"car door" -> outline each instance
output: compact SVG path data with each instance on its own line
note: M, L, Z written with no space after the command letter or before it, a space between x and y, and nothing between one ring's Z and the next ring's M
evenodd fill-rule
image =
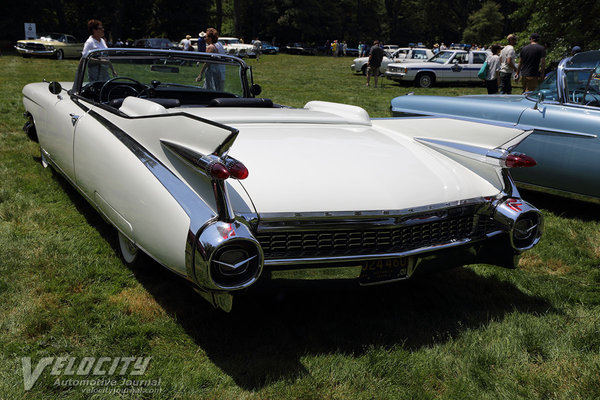
M448 68L445 69L442 75L444 81L458 82L469 81L468 58L468 54L465 52L457 52L454 56L450 61Z
M533 133L515 149L532 156L538 163L534 168L514 169L510 171L517 181L554 189L591 196L600 197L600 186L597 181L600 174L600 110L594 107L581 107L550 102L546 103L541 102L537 108L531 107L524 110L519 121L519 125L528 125L537 127Z
M73 140L77 126L80 120L86 116L85 111L77 105L64 90L60 95L51 95L53 96L47 109L46 118L45 131L43 135L40 135L40 145L48 154L53 162L71 179L75 180L73 161Z
M70 35L65 35L65 56L72 58L77 58L81 57L82 50L83 48L83 44L79 43L76 38Z
M469 71L469 81L479 82L478 73L481 67L487 58L487 53L483 52L472 52L469 54L470 58L469 63L467 67Z

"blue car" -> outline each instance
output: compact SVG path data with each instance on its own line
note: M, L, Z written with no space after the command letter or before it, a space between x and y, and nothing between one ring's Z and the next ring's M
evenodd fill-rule
M279 47L277 46L272 45L270 42L266 41L262 41L262 50L263 54L278 54L279 50Z
M533 156L538 164L535 168L515 169L511 171L514 179L521 187L591 202L600 203L600 109L600 51L588 51L563 59L555 72L550 73L536 90L519 95L477 95L456 97L407 95L394 98L391 102L391 114L396 117L433 116L448 117L533 130L533 134L528 137L513 150Z

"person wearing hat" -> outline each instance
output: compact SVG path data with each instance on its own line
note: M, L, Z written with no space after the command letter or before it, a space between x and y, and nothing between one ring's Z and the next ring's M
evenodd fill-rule
M433 46L433 52L434 54L438 54L440 50L439 48L439 44L437 43L436 42Z
M202 32L199 32L199 36L197 44L197 50L200 52L206 52L206 34L203 30Z
M520 59L515 76L515 80L521 79L522 83L523 92L527 92L535 90L545 75L545 65L546 51L545 47L539 44L539 36L536 32L530 35L530 44L522 48L520 54Z
M508 44L500 51L500 67L499 71L500 79L500 85L499 89L501 94L512 94L512 77L513 73L517 68L515 64L515 54L514 45L516 44L517 38L514 34L510 34L507 36Z
M570 55L572 56L582 51L582 48L581 47L576 45L572 48L571 53Z
M184 51L191 51L192 49L191 41L191 37L190 35L186 35L185 39L181 40L180 44L179 45L182 49Z

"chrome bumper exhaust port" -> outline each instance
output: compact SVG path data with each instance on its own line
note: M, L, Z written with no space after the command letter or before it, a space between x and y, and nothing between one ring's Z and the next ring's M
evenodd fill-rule
M197 284L202 288L208 290L223 290L227 291L245 289L257 281L262 271L264 260L264 256L260 245L246 226L236 221L230 222L218 221L207 226L199 235L195 255L195 271Z
M494 219L510 228L509 232L511 245L514 249L520 252L530 249L538 243L541 237L543 229L543 217L538 209L521 199L513 198L509 198L497 206L496 210L494 214Z

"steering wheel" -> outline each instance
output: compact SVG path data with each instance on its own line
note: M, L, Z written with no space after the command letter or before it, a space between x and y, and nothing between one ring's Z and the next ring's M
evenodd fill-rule
M136 80L132 78L124 76L118 76L113 78L106 81L102 86L99 93L99 101L102 101L104 92L107 87L115 81L120 80L124 80L132 82L140 88L138 90L132 86L124 84L120 85L116 85L109 90L106 96L106 101L108 102L111 100L110 95L114 89L121 88L127 88L133 92L134 92L136 97L140 97L141 94L144 94L148 97L150 97L150 93L147 86Z

